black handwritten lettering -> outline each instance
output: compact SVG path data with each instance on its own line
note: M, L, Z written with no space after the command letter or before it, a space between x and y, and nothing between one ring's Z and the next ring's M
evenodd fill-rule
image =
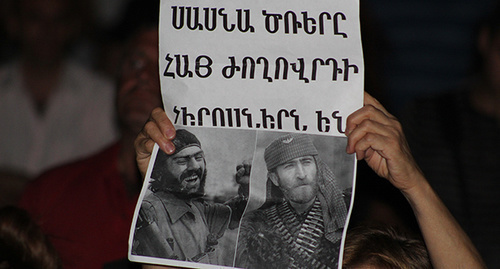
M238 9L236 10L237 14L238 24L238 28L240 32L244 33L249 32L247 31L254 32L255 31L254 27L251 25L250 20L250 10L244 10Z
M273 81L271 77L270 78L268 74L269 72L269 61L264 57L258 57L256 63L259 64L263 63L264 65L263 75L263 79L267 79L269 83Z
M175 78L175 73L166 71L170 68L170 67L172 63L173 59L173 57L172 59L168 53L165 58L165 59L167 62L165 70L163 74L164 76L169 77Z
M213 31L216 29L217 23L217 9L215 8L204 8L204 21L205 29L209 31Z
M304 78L305 66L303 57L296 60L298 60L298 64L296 63L292 63L291 66L293 71L299 74L299 79L304 81L305 83L309 83L309 79L305 77Z
M298 131L307 131L307 125L301 125L299 116L296 109L281 109L277 112L275 114L270 112L266 108L260 109L260 116L254 126L253 121L254 121L252 113L247 108L230 108L214 107L216 108L201 107L196 111L191 111L186 107L182 107L174 106L172 111L175 113L174 124L180 124L188 126L204 126L223 127L246 128L251 128L276 129L281 130L287 128L286 125L294 128Z
M322 111L316 111L317 117L317 128L319 132L329 132L330 130L330 119L326 117L323 116Z
M297 20L297 16L294 12L290 11L289 11L285 13L284 18L284 25L285 29L284 30L285 34L289 34L290 32L290 22L292 27L293 34L297 34L298 32L298 28L302 28L302 24Z
M201 11L199 7L171 6L172 14L172 26L178 30L183 30L186 26L188 30L195 31L202 31L204 30L213 31L217 29L218 21L226 32L232 32L238 28L238 31L243 33L250 32L255 32L255 28L251 23L251 15L249 9L235 9L236 17L236 22L233 23L229 21L229 17L224 8L214 8L204 7Z
M318 80L318 74L320 69L325 66L331 69L331 81L338 81L339 74L343 74L343 81L349 81L349 73L358 74L359 70L358 66L350 63L348 58L342 59L344 66L340 68L338 61L333 58L327 58L326 60L319 58L313 59L311 64L307 64L305 58L297 58L293 63L283 57L278 57L273 61L261 56L255 60L254 57L246 56L240 61L234 56L228 56L229 64L222 68L222 76L227 79L231 79L238 75L240 71L240 79L255 79L255 74L258 69L262 71L262 79L265 79L269 82L273 82L273 80L289 80L289 72L293 72L298 75L298 79L303 81L305 83ZM307 68L308 66L312 66L309 71ZM274 73L274 78L269 75ZM257 68L258 64L262 68Z
M194 75L193 74L189 69L189 62L188 55L182 55L183 61L182 63L181 59L181 55L175 55L176 68L176 72L177 76L181 77L185 77L187 76L191 77ZM184 66L184 68L182 71L182 66Z
M346 20L347 19L345 15L343 13L339 12L334 15L334 34L336 35L340 35L344 38L346 38L348 37L347 34L343 33L344 32L339 32L339 24L338 17L341 17L342 20Z
M316 111L317 119L317 130L320 132L324 132L326 133L330 131L331 119L326 116L324 116L322 111ZM343 126L342 116L337 115L341 112L337 111L334 111L331 115L333 120L335 120L337 124L337 131L340 133L345 133L345 129L344 131L342 124Z
M275 117L269 114L267 114L267 109L261 109L262 117L262 121L261 121L263 129L274 129L275 123Z
M260 109L261 113L261 121L256 126L257 128L270 129L276 129L280 130L284 129L284 121L289 118L293 124L294 128L299 131L300 130L304 131L307 130L307 125L300 125L300 118L297 113L296 109L286 110L288 109L280 109L275 115L268 113L268 109Z
M349 75L349 69L351 68L353 69L353 73L357 74L359 72L359 68L355 65L351 64L349 64L349 59L345 58L347 59L342 59L344 63L344 76L343 80L346 81L348 81Z
M218 13L223 19L223 26L225 30L225 31L230 32L234 31L235 27L235 24L229 24L228 17L228 16L225 12L224 14L225 8L220 8L222 9L219 9Z
M339 111L335 111L332 113L332 117L337 121L337 131L340 133L345 133L345 130L343 130L342 125L342 117L340 116L338 116Z
M213 60L209 57L205 55L200 55L202 56L197 57L195 61L195 72L199 78L205 78L209 77L212 73L212 69L211 67L213 63ZM202 69L206 70L204 75L201 73L201 69ZM206 64L202 64L202 61L206 61Z
M338 12L333 15L328 12L321 12L318 17L311 16L306 10L299 13L303 16L299 16L293 11L288 11L283 14L277 13L271 13L266 10L262 10L262 15L264 16L265 28L268 33L275 34L281 31L286 34L300 34L299 29L302 29L305 34L312 35L318 33L322 35L328 34L325 29L326 21L331 21L331 29L328 33L346 38L349 36L345 33L339 30L340 20L344 21L348 19L343 12Z
M190 60L189 55L185 55L175 54L173 59L168 52L165 58L167 62L163 75L166 77L170 77L174 79L177 77L184 78L192 78L195 73L197 77L202 78L206 78L210 76L213 72L212 68L213 60L209 56L205 55L201 55L197 57L194 62L194 74L190 67ZM172 66L175 68L175 72L169 71Z
M194 114L188 112L186 107L181 107L181 110L177 109L177 106L174 106L173 111L176 114L174 122L175 124L179 124L179 121L182 120L182 124L184 125L188 125L189 122L191 126L195 125L195 118Z
M184 7L179 7L179 13L176 11L178 11L178 7L176 6L172 6L172 24L175 29L179 30L183 28L184 24Z
M304 31L308 34L314 34L316 31L316 21L314 18L310 18L307 11L303 11L302 14L303 15ZM310 29L309 27L310 25Z
M173 111L175 114L174 124L178 124L194 126L204 126L208 123L209 126L232 127L245 127L252 128L252 116L248 109L249 108L226 108L216 107L212 109L205 107L201 107L195 112L190 112L187 107L180 107L174 106ZM243 125L244 119L246 119L246 126Z
M311 76L313 81L315 81L317 76L318 64L322 66L329 65L330 65L331 62L333 66L332 73L332 81L337 81L337 76L338 74L343 72L343 70L338 67L338 63L335 59L331 58L329 58L325 61L319 58L317 58L313 60L312 70L312 74Z
M233 77L237 71L241 70L239 66L236 66L236 61L234 56L229 56L230 64L229 66L225 66L222 70L222 73L223 77L228 79Z
M245 57L244 59L243 57L243 61L242 78L244 79L246 78L247 70L248 66L250 65L249 77L250 79L254 79L255 75L255 64L256 64L254 59L250 57Z
M278 129L283 129L283 117L287 117L286 118L290 117L293 119L294 123L294 127L296 130L300 130L304 131L307 130L307 125L301 126L300 123L299 115L296 114L296 109L293 109L289 111L285 109L282 109L278 111L277 116L277 125Z
M274 60L261 56L256 58L249 56L245 56L241 61L234 56L228 56L229 63L220 70L222 76L227 79L232 79L238 77L242 79L256 79L256 72L260 72L260 78L266 80L271 83L276 80L288 80L290 76L290 72L297 74L296 78L306 83L320 79L318 75L321 69L327 68L330 69L332 81L339 81L339 74L343 74L342 81L347 82L354 75L359 73L359 68L356 64L350 63L348 58L342 59L343 66L339 66L339 62L333 58L322 59L316 57L310 64L303 58L298 58L292 61L283 57L278 57ZM163 76L174 79L179 78L207 78L213 75L213 69L214 61L209 55L200 55L195 57L193 61L189 55L173 54L167 53L165 57L166 64Z
M262 10L262 15L265 16L265 26L266 30L270 33L274 33L278 32L279 28L279 22L282 18L283 16L280 14L268 14L266 10Z
M283 64L283 74L282 78L283 80L287 80L288 76L288 68L289 64L287 59L283 57L280 57L276 59L275 78L276 80L280 79L280 77L281 61Z
M186 11L187 19L186 17L187 23L187 27L191 30L203 30L203 26L199 21L199 7L186 7ZM193 12L190 11L193 10Z

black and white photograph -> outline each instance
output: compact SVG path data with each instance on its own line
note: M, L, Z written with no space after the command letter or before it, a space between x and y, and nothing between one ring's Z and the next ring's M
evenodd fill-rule
M168 259L173 261L162 263L182 265L176 261L227 266L232 266L236 244L237 228L246 205L249 191L248 180L249 166L255 146L255 132L213 129L209 128L192 130L179 128L173 141L177 150L170 156L158 150L150 176L141 196L142 200L135 224L135 230L132 247L132 255L143 256L144 260Z
M347 226L355 168L354 156L345 152L347 138L299 133L224 130L211 128L195 129L179 128L173 141L177 151L170 155L157 151L153 167L143 193L135 224L131 255L140 256L142 261L185 266L213 265L243 268L337 268L344 230Z
M353 155L348 155L345 150L347 140L341 137L275 132L259 132L250 183L250 203L241 223L236 262L237 268L337 268L343 232L346 227L354 176L353 174L355 162Z

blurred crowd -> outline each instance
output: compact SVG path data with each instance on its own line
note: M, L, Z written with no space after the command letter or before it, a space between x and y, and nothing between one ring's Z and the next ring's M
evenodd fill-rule
M0 206L11 210L0 218L0 223L15 215L9 206L18 206L27 211L59 254L54 256L54 267L78 268L134 268L126 259L128 234L141 183L140 174L136 169L133 142L153 108L162 106L159 87L157 37L159 0L1 0L0 5ZM500 11L496 0L427 1L361 0L361 26L365 64L365 89L401 120L414 156L430 183L468 234L490 268L500 268L500 203L497 197L500 193L500 173L496 166L500 164ZM357 191L351 226L363 223L383 223L410 232L418 233L418 227L404 196L390 184L380 179L360 161L358 168ZM31 240L47 240L40 235Z

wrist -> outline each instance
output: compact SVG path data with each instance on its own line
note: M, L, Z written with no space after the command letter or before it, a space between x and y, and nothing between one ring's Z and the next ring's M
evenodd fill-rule
M420 173L413 175L410 181L414 183L406 188L400 190L409 202L414 209L417 204L427 200L431 197L434 192L428 181L427 182L426 178Z

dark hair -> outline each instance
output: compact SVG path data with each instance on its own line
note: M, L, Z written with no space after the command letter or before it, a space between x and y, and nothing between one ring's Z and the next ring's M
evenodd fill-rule
M349 230L347 234L344 251L343 268L348 269L356 266L365 265L371 265L384 268L421 269L431 269L432 267L424 242L421 240L396 231L395 229L388 227L375 227L361 226Z
M114 36L116 39L126 41L132 38L139 32L144 29L153 29L158 27L160 6L159 0L133 0L128 3L121 19L116 26L111 32L110 34Z
M62 267L58 255L46 236L26 211L20 208L12 206L7 206L0 209L0 265L8 267L5 268L50 269L58 269Z

